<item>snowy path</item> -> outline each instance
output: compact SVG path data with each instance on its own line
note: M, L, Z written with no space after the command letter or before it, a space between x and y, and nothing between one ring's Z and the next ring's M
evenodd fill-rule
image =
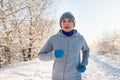
M96 55L91 55L89 61L89 65L87 66L87 70L83 75L83 79L86 80L120 80L120 62L118 61L113 60L104 56Z
M37 60L33 61L27 62L20 64L19 65L19 66L10 67L8 68L9 67L3 68L1 68L0 71L0 80L50 80L51 78L52 66L52 62L44 62Z
M53 62L51 61L45 62L39 61L37 58L36 60L28 62L25 62L16 66L12 67L10 67L0 68L0 80L51 80L52 70L52 66ZM110 58L103 56L99 55L95 55L91 54L89 60L89 65L87 66L87 70L84 74L83 72L83 80L120 80L120 62L118 61L112 60L112 58Z

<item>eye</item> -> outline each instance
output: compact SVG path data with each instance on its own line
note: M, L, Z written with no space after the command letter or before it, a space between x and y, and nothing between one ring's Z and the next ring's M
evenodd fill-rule
M67 22L64 20L62 20L62 22Z
M68 20L68 22L72 22L72 20Z

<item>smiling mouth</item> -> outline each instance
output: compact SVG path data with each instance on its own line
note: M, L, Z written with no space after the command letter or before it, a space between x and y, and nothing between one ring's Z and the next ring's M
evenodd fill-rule
M69 27L64 27L67 29L69 29Z

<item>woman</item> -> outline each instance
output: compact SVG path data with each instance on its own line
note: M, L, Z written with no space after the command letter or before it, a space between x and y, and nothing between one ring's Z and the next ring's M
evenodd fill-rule
M85 72L87 64L88 64L89 50L89 48L83 36L78 33L80 32L76 32L78 31L74 29L75 25L75 19L71 12L65 12L60 18L60 24L61 30L56 34L50 37L47 42L44 46L39 53L39 59L45 61L54 60L53 72L52 79L53 80L81 80L81 73L84 72ZM81 55L80 51L82 51L82 58L81 60Z

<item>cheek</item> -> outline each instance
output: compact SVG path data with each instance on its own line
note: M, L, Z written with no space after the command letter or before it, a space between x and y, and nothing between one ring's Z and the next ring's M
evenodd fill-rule
M61 23L62 27L63 26L67 25L65 23Z
M74 27L74 23L70 23L72 24L70 25Z
M70 28L74 28L74 24L69 25L72 27Z

